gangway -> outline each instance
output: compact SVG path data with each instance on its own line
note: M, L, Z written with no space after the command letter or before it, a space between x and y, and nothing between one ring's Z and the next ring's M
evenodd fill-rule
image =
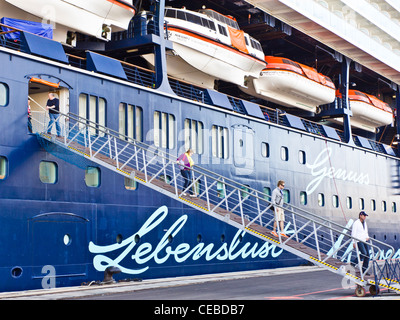
M351 238L351 230L325 218L289 204L284 205L286 225L285 232L289 237L282 236L278 226L278 237L271 234L274 217L271 200L266 194L198 166L193 167L193 179L187 190L182 190L179 171L175 157L158 148L133 139L111 129L72 113L60 114L57 120L61 123L63 136L46 133L46 122L36 126L37 130L36 134L39 141L47 150L57 148L63 150L67 155L89 160L161 193L184 204L287 251L322 268L343 276L346 281L356 285L356 296L365 296L365 288L369 287L371 294L377 294L380 287L385 288L389 286L391 290L400 293L400 285L398 281L399 269L395 270L397 278L388 285L383 272L377 277L377 271L383 260L389 265L395 248L375 239L368 240L371 262L369 268L363 273L359 262L357 272L351 272L349 262L351 252L355 252L360 263L358 248L353 249L353 241L358 239ZM193 188L198 196L194 198L185 195L189 188ZM376 277L367 276L372 268ZM386 258L385 251L390 254Z

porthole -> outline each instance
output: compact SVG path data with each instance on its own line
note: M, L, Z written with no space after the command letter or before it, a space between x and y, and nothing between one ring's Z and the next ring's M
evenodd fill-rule
M135 243L139 243L141 239L141 238L137 233L134 238Z
M197 241L198 243L202 242L202 236L203 235L199 234L197 236Z
M70 235L69 234L65 234L63 240L64 245L68 246L70 245L72 240Z
M22 276L23 270L21 267L16 266L11 269L11 273L12 277L17 279L18 278Z
M221 236L221 242L224 243L225 241L225 236L223 233Z
M119 233L116 237L116 241L118 244L122 244L121 243L123 239L122 235L120 234Z

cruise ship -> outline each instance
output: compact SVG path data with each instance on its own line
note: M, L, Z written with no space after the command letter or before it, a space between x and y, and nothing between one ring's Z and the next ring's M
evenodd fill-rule
M372 256L380 260L400 257L400 180L398 143L400 135L398 114L400 73L400 6L395 0L308 0L195 0L191 1L59 0L0 0L0 219L2 227L0 238L0 291L13 291L68 286L111 281L122 281L295 266L310 263L331 267L325 256L347 264L354 256L349 229L361 210L367 212ZM285 233L289 240L271 235L273 216L271 195L279 180L284 180ZM194 150L191 185L185 189L177 158L188 149ZM60 104L51 124L47 106L55 97ZM291 241L315 250L317 254L301 254Z

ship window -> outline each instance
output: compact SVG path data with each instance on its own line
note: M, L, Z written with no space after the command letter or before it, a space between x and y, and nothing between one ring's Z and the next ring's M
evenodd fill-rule
M130 190L136 190L137 188L137 181L134 180L126 177L124 177L124 181L125 189Z
M224 159L227 159L229 154L228 145L229 140L228 133L228 129L224 127L220 126L214 126L216 125L212 126L212 154L215 158L216 157Z
M189 119L185 119L184 124L184 132L185 146L185 150L191 149L197 154L203 154L203 131L204 127L202 122L194 120Z
M166 9L165 16L166 17L176 18L176 10L170 9Z
M7 174L8 160L4 156L0 156L0 180L4 180L6 178Z
M202 25L201 18L198 16L190 13L186 13L187 20L190 22L197 24Z
M177 18L182 20L186 20L186 13L182 11L177 11Z
M333 195L332 198L332 203L333 207L338 208L339 206L339 197L337 195Z
M250 193L249 195L249 186L247 185L245 186L244 186L240 189L242 190L241 193L241 198L243 199L249 197Z
M305 151L300 150L298 155L298 159L300 164L305 164L306 162L306 155Z
M219 33L225 36L228 36L227 32L225 27L219 24L217 24L218 26Z
M392 202L392 212L395 213L397 212L397 206L395 202Z
M352 209L352 204L353 206L352 202L352 198L351 197L347 197L346 199L346 203L347 209Z
M225 196L225 189L224 191L225 187L224 184L221 182L217 182L217 184L216 188L218 193L218 197L220 198L224 198Z
M283 194L284 202L286 203L290 203L290 191L285 189L283 190Z
M202 23L202 25L208 28L214 30L212 31L216 31L215 23L212 21L201 17Z
M288 148L283 146L281 148L281 160L286 161L288 161L289 157Z
M171 149L175 147L175 118L172 114L156 111L154 113L154 143L156 147L159 147Z
M360 210L364 210L365 208L365 202L363 198L360 198L359 201L359 208Z
M119 108L119 133L121 134L120 138L128 140L130 138L140 141L143 141L142 135L143 129L143 111L141 107L136 106L124 103L120 103Z
M381 204L381 208L383 212L386 212L387 210L387 206L386 201L382 201Z
M270 200L271 196L271 188L267 187L263 187L263 198L267 200Z
M42 183L53 184L57 183L58 169L57 164L53 162L45 161L41 161L39 165L39 176Z
M79 99L79 108L78 112L80 117L85 118L89 120L91 125L97 127L96 123L102 126L106 126L106 100L93 95L84 94L80 94ZM98 130L94 128L90 128L90 133L94 135L97 134L104 137L104 133L100 130L105 130L99 126L98 126Z
M307 205L307 193L305 191L301 191L300 194L300 203L303 205Z
M318 197L318 205L321 207L325 206L325 199L324 194L320 193L319 192L317 199Z
M3 83L0 83L0 106L3 107L7 106L8 105L9 97L9 89L7 85Z
M371 204L371 209L372 211L376 211L376 201L373 199L371 199L370 206Z
M99 187L100 185L100 169L96 167L94 167L88 166L85 171L85 182L88 187Z
M268 143L264 143L264 141L261 145L261 153L263 157L268 157L270 156L270 152L269 145Z

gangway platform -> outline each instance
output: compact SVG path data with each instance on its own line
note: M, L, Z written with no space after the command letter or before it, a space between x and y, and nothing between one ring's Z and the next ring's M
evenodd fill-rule
M89 160L148 187L245 232L285 250L320 267L341 275L349 281L357 284L356 295L365 296L365 288L369 287L371 294L377 294L380 286L400 293L399 274L399 262L391 260L392 255L384 261L385 268L380 261L384 256L383 251L394 253L394 248L373 238L369 242L371 260L370 267L363 273L358 262L358 272L350 272L349 257L352 251L359 257L358 247L353 250L353 241L358 240L351 237L351 231L346 227L307 211L289 204L284 205L287 237L282 236L278 227L278 236L273 236L271 232L274 216L270 197L261 192L198 166L193 167L193 179L191 184L185 191L179 187L180 175L175 156L166 153L165 151L136 140L74 114L60 114L57 120L63 125L63 137L45 133L45 123L35 126L43 129L36 132L39 141L45 149L52 153L56 147L57 153L64 152L63 160L74 162L75 157ZM198 194L195 198L185 195L190 187ZM374 277L366 276L373 270ZM387 270L391 270L388 275Z

